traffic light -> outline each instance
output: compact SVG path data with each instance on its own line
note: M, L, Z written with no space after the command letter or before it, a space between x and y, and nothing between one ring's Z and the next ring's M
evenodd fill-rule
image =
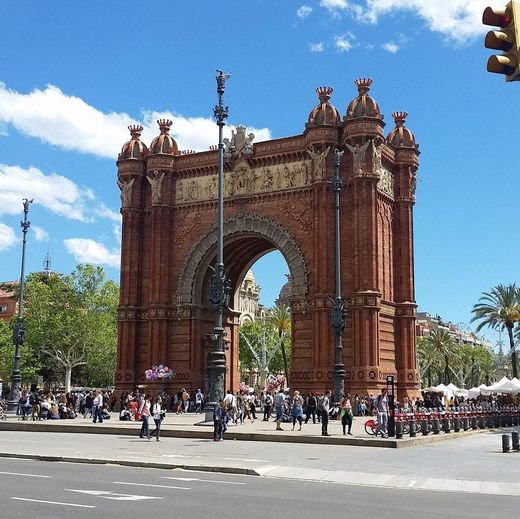
M489 58L487 64L487 71L495 73L504 74L507 82L520 80L520 9L519 4L515 1L510 1L504 9L495 9L488 7L484 10L482 20L485 25L497 26L502 29L488 32L485 38L485 47L503 51L503 55L494 55Z

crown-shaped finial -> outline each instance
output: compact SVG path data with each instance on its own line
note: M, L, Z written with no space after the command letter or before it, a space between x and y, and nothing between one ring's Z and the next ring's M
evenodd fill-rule
M143 126L139 125L129 125L128 128L129 132L130 130L131 137L135 139L139 139L143 130Z
M355 83L357 87L360 94L367 94L373 81L371 78L359 78L355 80Z
M170 128L173 123L171 120L167 119L158 119L157 122L159 126L160 130L162 134L168 134L170 130Z
M212 151L218 150L218 146L216 145L210 145L209 148Z
M404 111L400 111L398 112L394 112L393 111L392 116L395 122L396 126L404 126L404 123L408 114L408 113Z
M324 87L320 87L316 88L316 92L318 96L321 103L325 103L329 101L332 93L333 92L333 88L328 86L322 86Z

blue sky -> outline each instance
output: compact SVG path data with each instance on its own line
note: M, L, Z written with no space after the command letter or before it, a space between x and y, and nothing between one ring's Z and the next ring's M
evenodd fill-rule
M420 308L455 322L470 322L471 308L482 292L500 283L516 282L520 243L517 238L519 178L517 155L520 84L506 84L501 76L485 72L489 52L482 46L485 29L479 20L488 0L368 0L179 2L175 1L45 2L2 2L0 85L0 280L19 277L21 198L36 198L30 213L31 226L27 270L39 270L49 250L55 271L70 272L79 260L103 264L111 277L118 279L120 224L115 162L121 145L128 139L127 125L136 121L145 125L143 140L148 143L158 133L155 121L160 115L174 118L173 133L181 149L203 150L217 141L217 129L210 117L216 100L214 73L217 67L233 73L224 99L230 108L229 125L246 124L257 136L256 140L300 134L316 100L315 88L324 84L334 87L332 102L342 114L356 93L353 80L363 75L374 79L371 93L381 106L390 132L393 110L408 110L407 126L414 132L421 151L415 220L416 298ZM264 303L270 305L284 282L286 267L276 254L265 258L254 269L263 290Z

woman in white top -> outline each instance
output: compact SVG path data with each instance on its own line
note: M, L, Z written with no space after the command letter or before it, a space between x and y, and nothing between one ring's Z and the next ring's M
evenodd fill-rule
M154 400L152 407L151 413L155 423L155 430L150 433L150 436L156 436L156 441L160 441L159 437L160 433L160 426L164 415L162 409L162 400L160 396L156 396Z

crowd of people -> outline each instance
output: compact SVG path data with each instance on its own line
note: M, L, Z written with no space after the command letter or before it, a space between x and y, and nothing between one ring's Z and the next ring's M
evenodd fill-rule
M96 422L98 419L101 422L110 418L111 392L107 391L95 390L68 392L54 392L51 390L39 390L33 387L31 390L24 390L21 392L16 413L20 420L46 420L73 419L80 415L84 417L92 416Z

